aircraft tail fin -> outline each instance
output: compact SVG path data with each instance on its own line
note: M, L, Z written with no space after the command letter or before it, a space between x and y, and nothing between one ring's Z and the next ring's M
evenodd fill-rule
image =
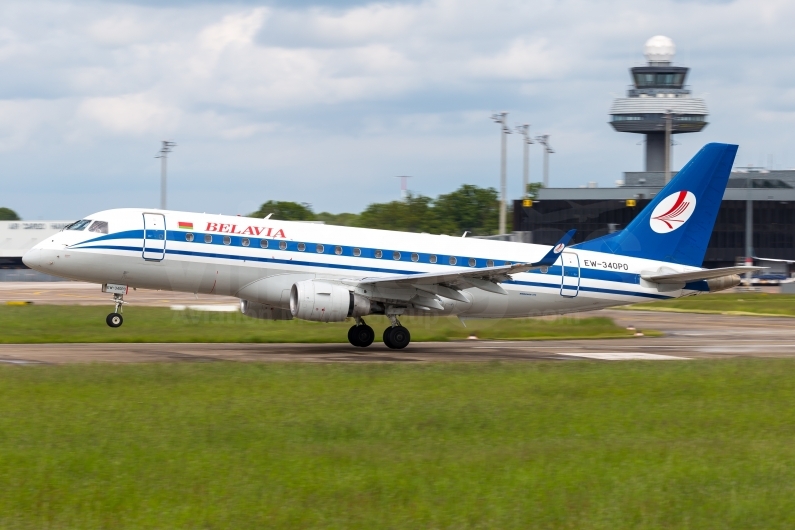
M578 244L574 248L695 266L701 266L734 161L738 146L728 144L710 143L702 148L657 195L653 201L622 231Z

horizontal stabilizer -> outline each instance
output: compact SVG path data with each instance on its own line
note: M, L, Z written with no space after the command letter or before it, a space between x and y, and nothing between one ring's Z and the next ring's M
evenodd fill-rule
M744 266L731 267L714 269L709 269L680 273L665 273L661 271L649 272L645 272L640 275L642 279L648 281L661 284L676 284L709 279L751 272L765 269L768 267Z

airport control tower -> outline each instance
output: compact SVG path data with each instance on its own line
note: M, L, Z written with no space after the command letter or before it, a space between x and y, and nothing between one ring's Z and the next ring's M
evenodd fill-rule
M647 41L644 48L644 54L648 62L646 66L630 68L633 84L627 93L627 97L616 99L613 103L610 112L612 119L611 124L616 131L645 134L645 172L661 172L671 168L666 166L666 154L669 154L670 140L666 143L666 137L670 134L688 133L701 131L707 124L708 111L703 99L693 98L685 83L689 68L671 65L676 50L673 41L666 36L655 36Z

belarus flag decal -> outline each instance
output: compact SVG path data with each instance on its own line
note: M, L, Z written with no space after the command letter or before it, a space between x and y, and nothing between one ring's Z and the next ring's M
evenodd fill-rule
M188 230L193 230L193 223L191 222L185 222L179 221L178 224L179 229Z

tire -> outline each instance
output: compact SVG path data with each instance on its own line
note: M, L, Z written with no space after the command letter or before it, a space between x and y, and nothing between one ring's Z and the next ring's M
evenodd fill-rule
M410 333L408 329L402 326L397 326L390 329L388 347L395 349L404 349L410 342Z
M349 329L348 334L348 339L351 345L358 347L360 346L357 340L357 336L355 332L357 327L358 326L354 325Z
M112 313L107 316L106 321L107 325L113 328L119 328L123 323L123 318L121 314L117 313Z
M394 346L392 346L391 339L391 334L393 327L389 327L384 330L383 335L384 336L382 336L384 344L390 348L394 348Z
M375 336L374 330L370 326L366 325L362 325L360 326L355 326L354 333L356 337L357 343L356 345L360 347L368 347L373 343Z

